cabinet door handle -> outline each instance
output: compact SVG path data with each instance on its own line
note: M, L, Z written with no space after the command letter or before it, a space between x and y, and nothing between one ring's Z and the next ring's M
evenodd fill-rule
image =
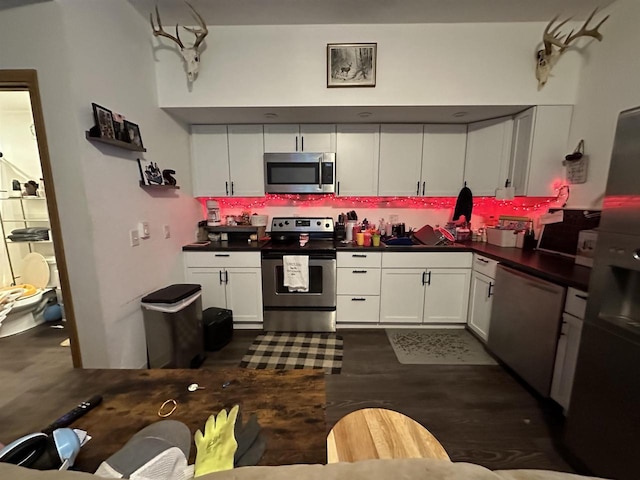
M366 299L364 298L355 298L355 297L350 300L352 301L356 301L360 302L362 301L366 301Z
M488 264L489 262L488 260L481 258L477 258L477 260L483 263Z
M232 180L231 185L231 194L233 197L234 193L234 183Z
M214 254L215 257L230 257L230 254Z
M224 273L225 274L224 277L225 284L228 284L228 271L225 270Z
M425 195L425 191L426 181L423 181L422 188L422 193L423 197Z
M427 277L427 285L430 285L431 283L431 273L433 272L429 271Z
M365 254L352 254L352 258L365 258L368 256Z
M489 285L487 298L490 298L493 294L492 290L494 285L493 282L489 282Z
M225 182L225 190L227 197L229 194L229 187L228 183L230 182L226 181Z
M223 282L222 274L222 270L220 270L219 273L219 283L222 284Z
M420 182L418 181L417 183L416 196L419 195L420 191Z
M368 272L365 270L353 270L352 273L355 274L365 274Z
M587 301L588 297L585 295L575 294L576 297L582 300L583 300Z
M427 272L425 270L422 274L422 278L421 280L423 287L426 283L425 278L425 276Z

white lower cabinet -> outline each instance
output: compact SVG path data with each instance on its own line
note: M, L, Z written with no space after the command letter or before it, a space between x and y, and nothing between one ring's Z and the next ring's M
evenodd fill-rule
M566 414L569 407L582 330L584 313L587 301L587 293L569 287L562 320L562 327L558 341L552 382L550 394L551 398L563 407Z
M380 323L389 324L464 324L467 317L471 263L472 257L470 253L383 253L380 305Z
M475 333L480 339L486 343L488 338L493 300L493 290L498 263L496 260L477 254L473 254L473 269L470 288L469 307L467 322L469 329Z
M260 262L260 254L256 252L185 252L185 278L187 283L193 283L202 285L202 309L213 307L230 309L233 313L234 326L238 327L247 326L259 327L263 320L262 291L262 286Z
M471 281L468 323L469 328L474 332L485 342L487 342L490 323L492 303L493 302L492 293L494 281L490 277L478 272L473 272Z
M337 324L365 324L374 325L379 323L380 303L381 252L338 252L337 257Z

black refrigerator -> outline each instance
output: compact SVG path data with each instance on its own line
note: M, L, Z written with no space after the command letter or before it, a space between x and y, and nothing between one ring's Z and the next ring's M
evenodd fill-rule
M595 475L623 480L640 479L640 107L620 113L618 120L589 290L589 296L565 433L565 442L570 451Z

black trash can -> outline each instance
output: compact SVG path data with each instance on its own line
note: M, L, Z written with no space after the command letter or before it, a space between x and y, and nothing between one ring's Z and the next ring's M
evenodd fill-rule
M148 364L149 368L198 368L205 358L203 336L201 288L200 284L175 284L151 293L141 299L145 329L147 348Z
M231 310L213 307L204 310L203 315L205 351L216 351L221 349L232 340L233 332L233 316Z

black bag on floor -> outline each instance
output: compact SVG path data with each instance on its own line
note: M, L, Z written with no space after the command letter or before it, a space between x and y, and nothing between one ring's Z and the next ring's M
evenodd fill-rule
M225 345L231 341L233 334L233 318L231 310L213 307L203 310L204 341L206 351L216 351L222 349Z

